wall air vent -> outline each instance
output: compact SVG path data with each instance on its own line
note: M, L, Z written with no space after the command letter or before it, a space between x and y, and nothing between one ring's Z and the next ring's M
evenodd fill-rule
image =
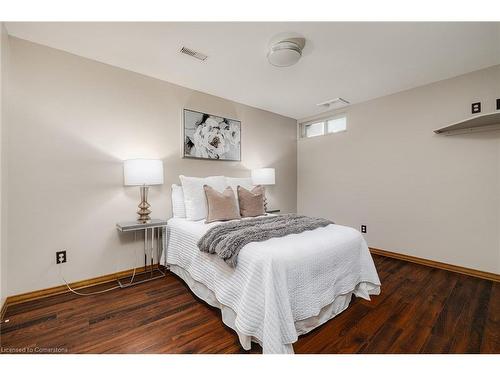
M202 61L204 61L206 60L208 56L202 53L196 51L187 47L183 46L180 51L182 53L190 56Z

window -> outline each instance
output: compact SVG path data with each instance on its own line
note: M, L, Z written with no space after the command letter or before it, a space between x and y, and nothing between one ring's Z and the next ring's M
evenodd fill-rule
M346 130L346 117L339 117L341 118L331 119L327 121L327 133L335 133Z
M327 134L342 132L347 130L347 117L344 113L343 115L339 115L322 120L311 123L307 123L301 124L301 136L307 138L319 136Z
M322 122L317 122L311 124L305 125L305 137L309 138L312 137L318 136L324 134L324 123Z

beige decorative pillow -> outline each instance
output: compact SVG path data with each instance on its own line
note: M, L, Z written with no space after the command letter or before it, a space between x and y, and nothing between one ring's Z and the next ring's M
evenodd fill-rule
M265 194L263 186L257 185L250 191L240 186L237 187L238 197L239 203L240 213L242 217L251 217L263 215L265 214L264 204L264 200Z
M224 221L236 219L240 219L240 216L234 192L232 188L228 187L221 193L207 185L203 185L207 203L208 213L205 223L208 223L216 221Z

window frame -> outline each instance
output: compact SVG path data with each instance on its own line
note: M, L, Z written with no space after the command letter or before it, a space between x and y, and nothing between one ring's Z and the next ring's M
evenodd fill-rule
M324 136L325 134L326 126L325 128L326 121L321 120L317 120L317 121L310 122L306 124L303 124L303 137L306 138L314 138L320 136ZM314 125L317 124L321 124L322 131L321 134L320 134L313 136L307 136L307 132L306 128L309 126Z
M342 133L347 131L349 120L348 113L346 112L336 113L336 114L324 117L320 117L312 120L305 121L299 124L299 133L300 139L308 139L317 138L323 136L332 135ZM328 121L338 119L340 118L345 118L346 128L342 130L335 132L328 132ZM306 127L316 123L323 123L323 133L317 136L307 137L306 134Z

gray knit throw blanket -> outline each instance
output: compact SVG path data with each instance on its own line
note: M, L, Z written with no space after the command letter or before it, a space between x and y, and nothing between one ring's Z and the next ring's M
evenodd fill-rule
M334 223L330 220L319 218L315 218L293 214L285 214L287 215L269 216L239 220L235 220L220 224L210 228L198 242L198 246L201 251L213 254L216 254L232 267L236 266L239 252L245 245L251 242L258 242L277 237L282 237L291 234L295 234L314 229L327 226Z

